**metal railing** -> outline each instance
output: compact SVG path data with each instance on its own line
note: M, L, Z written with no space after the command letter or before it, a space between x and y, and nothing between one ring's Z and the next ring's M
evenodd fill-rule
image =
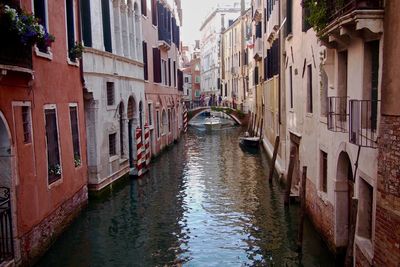
M327 10L328 14L327 13L328 21L330 22L337 18L345 15L350 13L355 10L366 10L383 9L384 5L384 1L382 0L331 0L327 1L325 0L327 6Z
M13 241L12 230L11 208L10 197L10 189L5 187L0 187L0 264L5 261L13 259L14 254Z
M350 110L349 133L349 142L362 147L377 148L377 140L378 116L380 108L380 101L376 100L350 100L349 104Z
M344 97L328 97L328 130L335 132L341 132L346 133L348 132L347 119L348 115L347 108L347 101L348 97L346 96Z

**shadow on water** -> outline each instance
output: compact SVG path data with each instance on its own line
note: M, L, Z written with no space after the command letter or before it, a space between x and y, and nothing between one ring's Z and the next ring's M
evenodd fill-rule
M150 171L143 179L135 180L127 179L113 187L107 192L91 200L87 208L60 238L40 261L37 266L174 266L182 264L186 266L300 266L296 245L298 218L298 208L295 204L288 209L283 208L283 189L276 180L271 185L267 180L269 169L269 160L262 150L255 153L244 151L237 145L242 129L232 127L217 132L209 133L191 128L181 142L155 160ZM307 220L304 233L303 266L334 266L334 260Z

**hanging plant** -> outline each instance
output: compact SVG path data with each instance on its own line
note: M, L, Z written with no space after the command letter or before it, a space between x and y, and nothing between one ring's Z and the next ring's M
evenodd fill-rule
M61 177L61 166L60 164L56 164L56 165L49 166L48 171L49 176L57 177Z
M74 157L74 161L75 167L77 167L81 166L81 159L79 155L77 154L75 154Z
M75 42L75 45L71 48L69 52L70 54L70 58L74 60L76 59L80 59L82 56L84 51L84 47L82 43L80 42Z
M38 19L32 14L29 14L23 11L18 12L17 10L7 5L0 5L0 14L2 26L6 28L9 34L17 35L21 43L26 46L30 46L37 45L43 47L49 47L55 41L55 37L47 32L46 28L40 24Z

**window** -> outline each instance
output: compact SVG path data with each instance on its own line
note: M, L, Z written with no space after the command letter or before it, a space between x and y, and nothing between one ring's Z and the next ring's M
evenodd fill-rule
M151 0L151 4L152 20L152 24L155 26L157 26L157 0Z
M372 228L373 206L373 187L363 179L360 177L359 193L358 216L358 224L357 235L364 238L368 239L372 239Z
M171 132L171 111L172 110L168 109L168 132Z
M146 0L141 0L141 11L142 15L147 16L147 4Z
M200 76L196 76L195 79L195 83L198 84L200 83Z
M174 87L178 86L177 85L176 80L176 63L174 60L173 64L174 72Z
M313 113L313 101L312 76L312 67L310 63L307 67L307 112L309 113Z
M48 171L48 183L50 184L60 179L62 170L61 169L60 157L59 148L59 141L56 110L55 106L50 107L45 109L45 119L46 141L47 149Z
M22 106L22 117L23 131L23 135L24 143L26 144L31 143L31 124L30 107L28 106Z
M114 105L115 101L115 92L114 83L112 82L108 82L106 83L107 87L107 105L110 106Z
M86 47L92 47L92 40L91 23L90 4L90 0L81 0L80 3L81 10L82 28L82 34L83 42Z
M111 156L115 156L116 154L116 133L114 133L109 135L109 155Z
M287 17L286 24L286 36L287 36L292 33L292 15L293 12L292 11L293 5L292 0L287 0L287 10L286 19Z
M161 62L162 70L161 74L161 78L162 84L165 84L166 86L167 82L166 69L166 61L162 59Z
M144 80L148 81L148 61L147 48L147 44L144 40L142 43L143 54L144 70Z
M328 154L323 151L320 151L320 178L321 176L320 190L326 193L327 191L327 170L328 166L327 155Z
M158 109L156 113L156 117L157 123L156 122L157 131L157 137L160 138L160 118L159 111Z
M109 0L101 0L102 14L103 34L103 38L105 51L110 52L112 52L112 47L111 30L110 13Z
M184 77L185 81L184 79L185 83L189 83L189 77L185 77L185 79Z
M47 0L34 0L34 12L35 16L38 20L41 25L48 30L48 22L47 11L48 13L47 6ZM38 46L39 51L46 53L48 52L46 46Z
M171 86L172 85L171 76L171 60L172 59L168 58L168 86Z
M79 135L79 131L77 106L70 106L70 119L72 136L73 146L74 159L75 167L77 167L81 165L80 145Z
M157 83L162 83L162 76L161 71L162 73L161 64L161 57L160 50L157 48L153 48L153 66L154 82Z
M119 121L120 145L120 153L121 157L123 157L125 153L124 148L124 106L122 102L119 105Z
M293 79L292 66L290 66L289 69L289 81L290 97L290 108L293 108Z
M74 5L73 0L66 0L66 9L67 37L67 42L68 56L71 61L75 61L77 59L72 51L72 50L75 44L75 32L74 11Z
M150 102L148 105L148 114L149 126L152 126L153 124L153 110L152 105Z

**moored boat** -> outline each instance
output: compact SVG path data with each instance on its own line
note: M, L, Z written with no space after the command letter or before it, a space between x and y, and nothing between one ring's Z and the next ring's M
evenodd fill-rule
M209 130L213 130L220 129L222 124L220 119L215 117L209 117L211 118L207 118L204 123L206 129Z
M259 146L260 141L260 137L248 137L244 136L246 137L242 137L239 139L241 144L247 147L254 148L258 148Z

